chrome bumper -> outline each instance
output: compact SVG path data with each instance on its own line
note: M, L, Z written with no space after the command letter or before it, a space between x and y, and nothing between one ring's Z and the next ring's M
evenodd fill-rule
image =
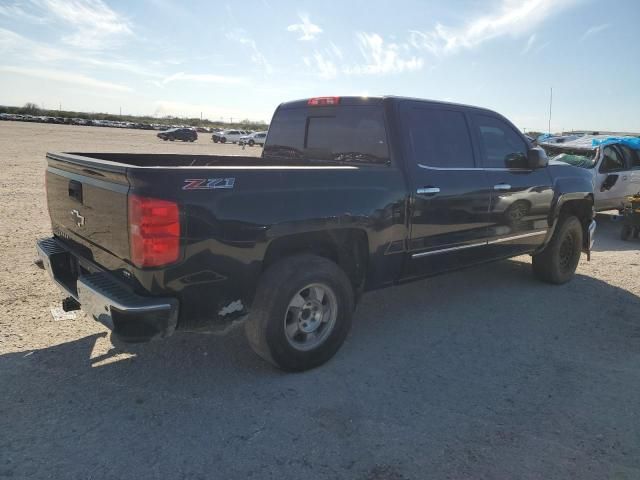
M157 337L165 337L173 333L177 325L178 313L178 300L171 297L150 297L138 295L127 285L116 279L114 275L95 266L95 271L80 272L80 268L73 266L76 259L63 243L53 237L37 241L36 247L44 268L58 287L79 302L84 311L111 329L124 340L134 342L150 340Z

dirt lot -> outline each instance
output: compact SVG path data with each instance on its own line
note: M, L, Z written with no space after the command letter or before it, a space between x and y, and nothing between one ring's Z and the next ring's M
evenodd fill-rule
M319 370L290 376L274 370L251 353L240 330L224 338L180 333L167 340L122 351L112 348L105 328L81 314L75 320L55 321L49 311L63 297L33 264L35 238L49 234L43 182L46 151L82 151L240 153L240 147L214 145L204 133L197 144L159 142L153 132L0 122L1 197L0 202L0 478L160 478L230 478L461 479L640 478L640 242L618 241L619 224L601 215L593 261L582 260L575 281L559 287L538 283L531 277L528 257L524 257L365 295L356 315L353 332L335 359Z

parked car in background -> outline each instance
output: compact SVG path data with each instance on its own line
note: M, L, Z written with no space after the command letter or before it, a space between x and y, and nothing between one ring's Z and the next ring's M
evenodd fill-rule
M239 145L247 145L251 146L258 145L263 146L265 142L266 138L267 132L256 132L248 135L242 136L239 141Z
M226 142L234 143L238 143L240 139L244 134L239 130L226 130L214 133L212 136L212 141L215 143L228 143Z
M541 143L540 147L544 148L553 162L563 162L586 169L591 173L593 178L595 207L597 211L614 210L623 210L625 202L625 197L631 196L640 192L640 139L633 137L613 137L588 135L561 143Z
M165 141L169 140L170 141L179 140L183 141L194 142L198 137L196 131L190 128L174 128L158 133L157 137Z

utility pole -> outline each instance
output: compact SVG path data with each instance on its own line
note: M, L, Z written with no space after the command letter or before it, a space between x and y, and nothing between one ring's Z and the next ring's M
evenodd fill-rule
M549 110L549 118L548 129L548 133L551 134L551 121L552 109L553 89L554 88L550 87L550 91Z
M200 119L201 123L203 119L203 114L204 113L200 112Z
M120 105L119 110L119 116L122 117L122 110Z
M59 104L59 110L61 113L61 101Z

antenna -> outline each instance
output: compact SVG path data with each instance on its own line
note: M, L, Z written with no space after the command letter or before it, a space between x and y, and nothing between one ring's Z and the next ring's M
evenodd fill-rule
M548 129L548 133L551 134L551 121L552 109L553 89L554 88L550 87L550 91L549 108L549 116Z

